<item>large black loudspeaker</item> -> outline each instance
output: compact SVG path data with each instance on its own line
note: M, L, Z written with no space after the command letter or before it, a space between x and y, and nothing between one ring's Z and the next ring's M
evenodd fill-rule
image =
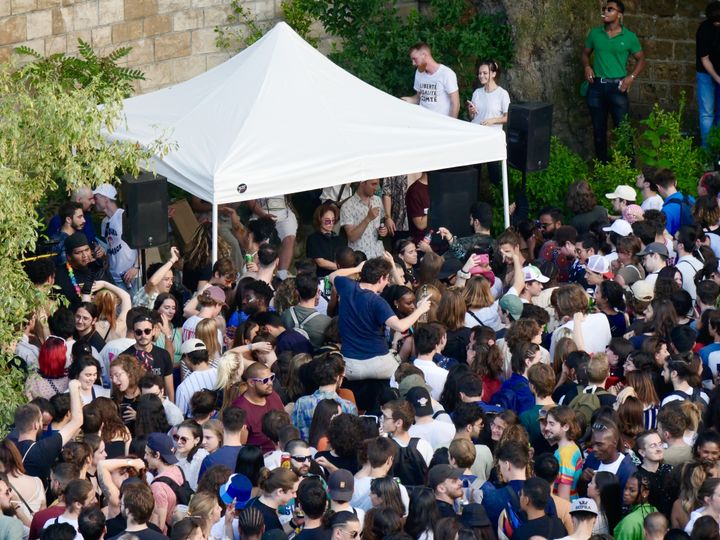
M478 199L478 169L472 166L432 171L428 172L428 178L430 197L430 206L428 218L429 228L436 231L440 227L445 227L455 234L463 237L470 230L469 219L470 206Z
M527 103L510 103L507 131L508 162L510 166L524 172L530 172L544 170L548 165L549 161L553 106L547 103Z
M151 248L168 242L168 199L167 178L144 171L139 176L125 175L122 179L122 188L126 209L123 215L123 231L122 238L131 248L138 249Z

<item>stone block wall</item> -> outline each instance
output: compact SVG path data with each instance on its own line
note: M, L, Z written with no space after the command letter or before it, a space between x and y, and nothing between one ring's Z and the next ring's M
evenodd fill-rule
M230 0L0 0L0 61L6 61L12 56L14 47L26 45L46 55L60 52L73 53L77 51L78 37L90 43L99 54L107 54L118 47L131 46L132 51L123 64L145 71L146 80L137 82L137 91L142 93L186 80L215 66L228 58L228 54L218 51L215 45L214 27L225 23L229 10ZM273 21L279 14L280 0L246 0L245 4L255 14L259 21Z

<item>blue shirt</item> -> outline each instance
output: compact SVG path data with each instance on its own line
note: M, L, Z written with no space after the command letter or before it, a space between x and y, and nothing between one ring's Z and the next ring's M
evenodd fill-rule
M91 214L87 212L85 214L84 212L85 222L82 232L86 235L87 239L90 244L95 241L96 237ZM59 232L62 224L59 215L54 215L49 222L47 232L48 237L51 237Z
M357 415L358 411L354 404L342 398L335 392L323 392L319 389L309 396L303 396L297 399L291 416L293 424L300 430L301 438L308 442L310 429L315 409L318 403L324 399L333 399L340 405L342 412Z
M390 306L382 297L372 291L360 288L359 284L345 277L337 277L333 282L340 298L339 307L339 330L342 342L341 349L343 356L353 359L364 360L388 354L388 347L385 340L383 328L386 321L395 315Z
M222 446L215 451L214 453L210 454L203 459L198 476L198 480L202 477L207 470L211 467L218 464L227 466L231 471L235 471L237 457L242 446Z
M535 398L530 389L529 380L522 375L513 372L510 378L504 381L499 391L495 393L491 399L492 404L500 405L508 409L512 409L519 415L535 406Z
M683 194L679 192L676 192L665 199L662 210L666 217L666 230L672 235L674 235L680 227L681 223L682 209L682 204L668 204L668 201L676 199L682 202L684 198ZM695 199L690 195L688 198L691 204L695 204Z

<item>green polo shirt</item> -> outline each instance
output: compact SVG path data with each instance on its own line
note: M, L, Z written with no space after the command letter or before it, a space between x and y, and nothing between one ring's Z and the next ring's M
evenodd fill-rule
M620 78L625 77L627 73L626 68L628 56L640 52L642 47L635 33L623 27L618 35L610 38L602 25L590 30L585 42L585 48L592 49L594 53L593 62L593 69L596 77Z

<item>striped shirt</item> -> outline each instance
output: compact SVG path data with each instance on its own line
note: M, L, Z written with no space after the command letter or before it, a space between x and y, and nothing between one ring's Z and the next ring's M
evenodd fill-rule
M175 402L177 406L186 418L190 415L190 400L195 392L206 389L214 389L217 381L217 370L214 368L210 368L202 371L195 371L189 374L177 388L175 394Z
M582 458L582 454L578 446L573 441L569 444L558 448L554 454L559 463L559 472L557 480L554 487L554 492L557 493L559 484L571 486L570 496L572 500L578 497L577 490L577 485L581 475L583 462Z

